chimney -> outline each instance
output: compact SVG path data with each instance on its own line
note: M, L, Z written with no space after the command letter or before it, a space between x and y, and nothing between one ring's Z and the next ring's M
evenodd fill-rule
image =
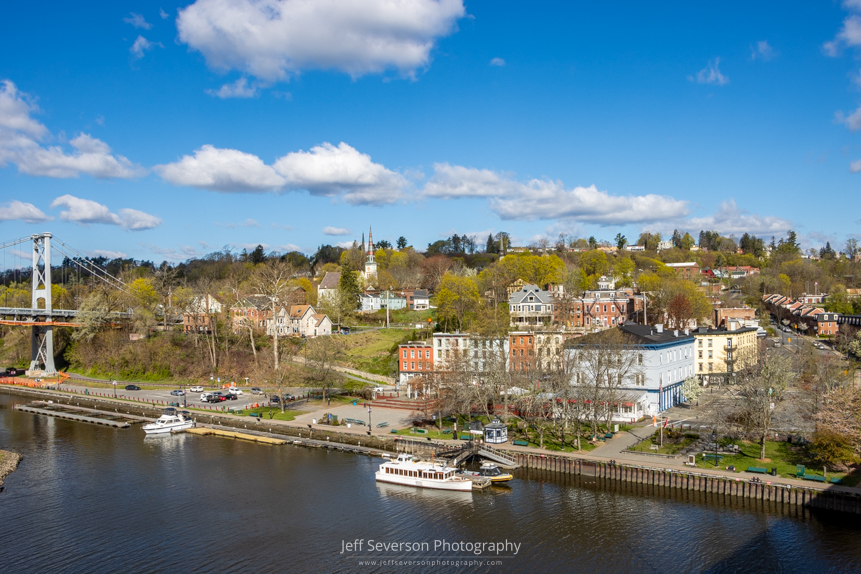
M656 324L655 327L656 332L660 334L661 333L663 333L663 324Z
M675 331L673 333L675 337L679 337L679 330L673 330Z
M690 334L690 330L689 328L685 328L684 331L685 335L689 335Z

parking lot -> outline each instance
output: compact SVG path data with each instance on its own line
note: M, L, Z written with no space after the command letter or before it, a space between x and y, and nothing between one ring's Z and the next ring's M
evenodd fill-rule
M172 395L171 391L179 389L179 387L154 390L125 390L125 384L121 383L117 385L116 396L120 398L128 398L148 402L167 403L176 402L183 406L194 408L224 407L224 409L246 409L258 404L268 403L270 397L276 393L252 395L249 387L241 387L242 394L237 396L236 400L229 400L218 402L204 402L200 400L202 392L192 392L185 388L185 396ZM99 394L112 396L113 389L101 387L90 387L77 383L64 383L64 387L72 386L81 390L87 389L90 394ZM305 393L307 389L295 388L283 389L283 394L291 394L298 397L300 393ZM219 391L226 395L228 389L205 388L205 392L212 392Z

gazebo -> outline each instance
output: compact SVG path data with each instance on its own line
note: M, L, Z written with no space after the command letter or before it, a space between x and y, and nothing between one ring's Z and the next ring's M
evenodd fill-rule
M507 432L508 434L507 426L498 419L494 419L493 421L484 427L484 437L485 443L494 444L506 443L508 440Z

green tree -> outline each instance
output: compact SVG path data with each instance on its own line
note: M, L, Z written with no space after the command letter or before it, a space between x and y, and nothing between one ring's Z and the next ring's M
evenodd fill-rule
M357 273L347 268L343 268L339 280L339 303L342 314L347 315L355 312L359 307L360 303L361 289Z
M690 250L695 244L695 240L690 234L686 232L681 240L681 248L685 250Z
M606 275L609 270L609 263L606 255L603 251L593 250L582 254L580 261L581 266L588 275L598 275L596 276Z
M263 263L266 259L263 246L259 245L250 253L249 259L252 264L258 264Z
M465 323L477 310L480 304L479 292L474 278L457 276L449 272L442 277L437 296L438 317L447 327L451 321L458 330L463 329Z
M615 240L617 248L620 251L624 250L625 246L627 245L628 241L626 237L620 233L617 233Z
M398 250L400 251L404 250L407 246L408 244L407 240L404 236L400 236L397 240L396 245Z

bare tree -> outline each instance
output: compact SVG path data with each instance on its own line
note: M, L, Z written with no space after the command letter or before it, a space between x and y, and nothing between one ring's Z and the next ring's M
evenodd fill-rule
M289 262L278 259L258 266L252 278L252 283L257 291L268 299L268 305L272 322L273 349L274 367L276 371L279 367L278 326L276 320L276 315L280 309L290 286L289 282L295 272L293 266Z
M736 401L739 405L731 412L729 420L737 425L742 430L759 436L760 450L760 459L765 459L765 441L772 428L776 415L780 410L785 397L787 388L796 377L791 360L781 353L768 350L755 365L736 374L736 391L740 400Z
M340 339L333 336L326 336L306 341L305 351L306 365L310 370L310 378L322 387L324 400L327 400L329 387L337 384L340 380L336 381L334 377L336 365L343 355L344 351L343 345Z

